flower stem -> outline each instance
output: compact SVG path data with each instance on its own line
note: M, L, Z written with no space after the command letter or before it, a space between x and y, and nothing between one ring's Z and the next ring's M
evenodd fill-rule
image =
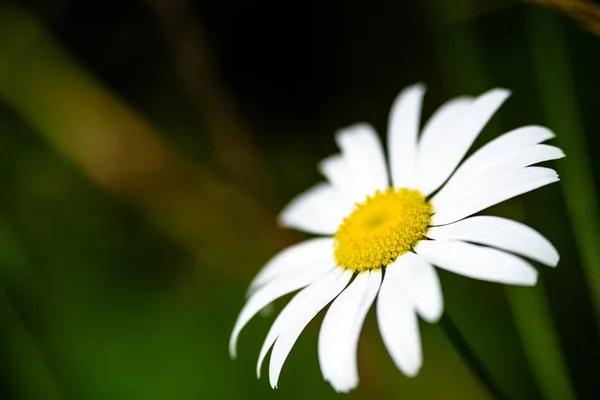
M506 399L489 372L475 353L461 333L447 312L441 318L439 323L447 337L454 346L458 353L461 355L472 371L480 380L482 384L486 387L494 399L501 400L505 400Z

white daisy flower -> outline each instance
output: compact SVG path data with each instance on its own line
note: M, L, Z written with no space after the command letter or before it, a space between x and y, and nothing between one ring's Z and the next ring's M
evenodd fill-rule
M250 285L249 297L236 322L230 341L230 354L235 357L238 334L251 318L277 298L300 289L274 321L261 350L257 367L258 377L266 354L272 348L269 369L270 383L275 389L284 362L301 332L320 310L333 301L323 320L318 339L318 358L323 376L337 391L346 392L358 386L357 343L366 314L375 300L378 325L384 343L396 366L407 376L415 376L423 363L418 317L436 323L443 311L443 297L435 266L470 278L515 285L530 286L536 283L538 271L524 257L551 266L557 266L559 256L552 244L538 232L518 222L494 216L469 216L496 204L559 180L555 170L531 165L565 156L559 148L540 143L555 136L549 129L538 126L526 126L506 133L482 147L459 166L461 161L484 126L510 94L506 89L493 89L475 98L465 96L450 100L436 111L419 134L421 108L425 87L419 84L404 89L393 103L388 126L388 167L378 135L369 124L358 124L339 131L335 138L342 152L322 160L318 167L327 179L292 200L279 217L280 225L327 237L310 239L281 251L266 264Z

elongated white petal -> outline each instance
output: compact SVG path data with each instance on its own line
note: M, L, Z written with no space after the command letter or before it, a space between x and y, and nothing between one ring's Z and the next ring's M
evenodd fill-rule
M236 358L236 348L237 340L242 329L248 323L250 319L266 306L278 298L304 287L310 284L323 275L323 270L308 269L306 270L301 270L291 274L287 274L271 281L255 292L248 300L242 309L235 324L230 340L229 347L231 358Z
M554 133L545 127L537 126L525 126L508 132L491 141L479 149L462 164L456 171L447 184L441 191L445 191L454 185L459 185L463 182L467 182L482 175L490 166L495 164L507 155L540 143L554 137Z
M321 268L324 272L336 265L333 255L334 247L333 237L311 239L295 244L284 249L271 258L259 272L249 286L248 293L250 295L257 289L269 281L275 278L302 268Z
M495 247L524 256L552 267L556 266L559 260L559 254L553 245L541 234L527 225L508 219L491 216L476 216L448 225L431 228L427 234L428 238L443 240L460 240L482 244Z
M285 227L298 229L310 233L331 235L335 233L343 218L351 211L332 188L331 186L323 182L318 184L295 198L288 204L280 214L278 220L279 224Z
M554 170L541 167L529 167L509 172L489 177L485 176L478 180L465 185L462 191L456 191L453 198L440 193L431 200L435 213L432 218L432 225L442 225L454 222L509 199L549 184L559 180L558 176Z
M423 186L421 192L425 195L429 195L443 184L457 166L481 131L496 111L511 93L504 89L493 89L476 98L462 114L459 120L455 125L445 139L428 141L423 145L428 144L427 148L419 148L419 164L425 172L418 176L427 182L427 187Z
M273 388L276 388L282 367L288 355L300 334L308 323L315 317L317 313L336 297L346 286L350 280L353 274L351 270L344 270L337 280L331 284L309 302L305 308L298 312L296 320L281 333L274 346L271 355L269 367L270 383Z
M421 342L418 323L414 305L408 293L402 289L406 283L403 269L390 267L386 271L376 304L378 325L384 344L396 366L406 375L410 377L416 376L422 366L422 355Z
M333 388L339 392L347 392L357 386L359 381L357 363L357 349L360 333L367 313L375 299L381 283L381 270L360 273L349 287L333 302L324 319L320 330L318 348L319 361L322 373L326 381L330 382Z
M417 84L404 89L398 96L392 106L389 118L388 127L388 155L390 166L391 180L394 187L410 187L411 181L414 177L414 172L417 154L417 141L421 116L421 111L423 98L425 91L425 86L421 84Z
M476 279L507 284L526 286L533 286L537 281L537 270L523 259L514 255L495 249L458 241L427 240L419 242L415 248L417 253L436 266L461 275Z
M490 167L490 172L511 169L518 169L547 161L554 160L565 157L564 153L561 149L549 145L539 144L523 148L508 155Z
M354 183L354 178L351 170L348 166L344 157L340 154L335 154L324 159L319 163L318 168L323 175L327 178L333 188L338 194L341 200L343 200L350 208L354 206L355 202L364 200L365 194L360 192L360 189Z
M442 105L432 116L428 121L425 126L418 145L418 149L415 176L413 186L424 194L428 194L434 191L439 185L439 181L442 175L434 163L431 159L431 155L435 155L441 148L440 143L454 140L455 130L459 128L464 113L468 111L473 102L473 98L464 96L456 98L449 101Z
M360 190L361 196L354 201L360 202L364 201L365 197L372 194L377 190L383 190L389 186L389 182L383 149L379 137L372 126L363 123L359 123L338 131L336 135L336 140L342 151L345 163L351 172L354 184Z
M418 314L424 319L429 322L437 322L443 313L443 298L439 278L434 267L423 258L412 252L408 252L399 257L394 263L388 266L388 269L399 269L398 274L404 273L401 285L397 290L406 290L413 303Z
M460 207L454 207L455 203L460 203L464 206L466 201L472 200L474 201L482 194L491 194L500 191L512 192L512 188L522 185L535 185L537 178L551 178L558 179L556 172L551 169L536 166L512 170L488 171L488 173L471 180L457 184L451 182L431 198L431 203L434 207L437 214L444 209L454 208L457 211ZM434 223L435 226L441 223Z
M494 159L487 159L484 166L483 162L477 166L477 170L470 171L467 178L461 175L453 176L446 187L444 187L440 193L440 197L456 195L462 188L472 182L477 182L477 179L486 179L486 177L497 175L521 169L528 166L542 162L562 158L565 156L564 152L560 149L556 147L547 145L532 145L514 151Z
M260 378L262 364L266 355L281 333L291 325L297 318L299 312L306 308L315 297L321 293L336 280L344 272L340 267L335 269L298 293L292 299L284 308L275 320L268 333L262 346L257 364L257 377Z
M424 126L419 142L419 148L431 146L439 140L448 140L449 131L456 123L461 121L463 114L473 102L473 97L469 96L461 96L449 100L436 110Z

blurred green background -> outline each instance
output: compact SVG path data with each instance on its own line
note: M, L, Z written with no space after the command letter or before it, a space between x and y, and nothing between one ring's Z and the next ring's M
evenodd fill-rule
M424 107L425 118L446 99L463 94L477 95L495 86L511 88L513 95L476 142L475 148L506 130L529 124L547 125L558 134L552 142L565 150L568 158L549 164L558 170L562 182L509 201L486 212L524 221L545 234L562 253L556 270L540 266L540 283L534 288L514 288L474 281L440 271L447 311L507 399L598 399L600 288L600 223L597 198L600 177L598 99L600 79L600 12L597 3L566 0L554 7L508 0L427 0L418 2L344 1L286 3L270 0L193 1L189 0L18 0L0 1L0 399L321 399L339 397L323 380L318 367L316 343L320 316L308 326L288 358L277 391L254 376L255 361L273 316L257 316L242 333L237 361L230 360L226 344L251 278L272 254L304 236L277 228L274 218L288 200L320 178L315 163L336 150L332 132L354 122L369 121L383 134L391 101L404 86L423 81L429 88ZM359 345L360 386L348 398L449 399L484 399L492 397L439 327L421 322L425 363L418 378L407 379L391 364L370 312Z

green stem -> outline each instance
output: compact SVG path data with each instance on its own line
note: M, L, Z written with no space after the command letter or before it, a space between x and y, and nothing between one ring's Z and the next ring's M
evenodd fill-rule
M530 13L528 24L531 51L544 113L549 126L557 132L556 142L567 154L565 160L557 164L557 168L562 178L561 183L568 212L572 222L575 239L581 255L581 260L596 310L598 321L600 321L600 245L600 217L598 210L588 152L589 147L586 143L579 115L567 48L560 24L553 15L535 10Z
M489 372L465 339L447 312L442 317L439 323L447 337L469 366L472 371L479 379L493 397L494 398L500 400L506 399Z
M524 350L529 360L539 388L546 400L570 400L576 398L564 362L559 343L553 324L551 313L548 306L543 282L538 282L537 286L532 288L512 287L506 287L506 294L514 316L516 325L522 341Z

